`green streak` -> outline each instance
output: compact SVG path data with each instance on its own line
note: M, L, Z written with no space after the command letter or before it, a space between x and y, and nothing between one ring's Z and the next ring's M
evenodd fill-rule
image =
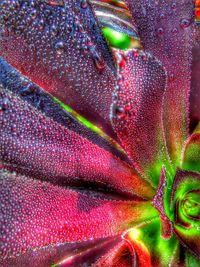
M100 136L104 139L111 145L120 151L120 152L125 153L124 151L118 143L106 134L98 127L93 124L85 118L72 109L71 107L65 104L57 98L53 97L53 100L57 103L68 113L80 123L89 129L93 132Z

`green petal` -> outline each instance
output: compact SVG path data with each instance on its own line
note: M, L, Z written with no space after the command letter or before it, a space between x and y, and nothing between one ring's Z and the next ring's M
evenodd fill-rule
M182 168L186 170L191 170L200 172L200 123L199 123L193 134L190 136L184 148L182 164Z

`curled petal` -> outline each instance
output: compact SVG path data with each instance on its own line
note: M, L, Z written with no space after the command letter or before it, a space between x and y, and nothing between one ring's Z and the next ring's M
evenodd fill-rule
M194 255L200 259L200 230L199 232L200 226L200 174L196 172L178 170L175 178L174 183L172 190L171 204L173 208L174 214L174 231L178 238L185 247Z
M140 173L149 179L154 186L158 185L160 172L163 164L169 167L167 153L163 134L162 121L162 103L166 80L165 77L165 71L159 62L149 54L142 53L138 54L136 51L131 51L121 55L122 59L118 62L120 79L118 84L119 88L117 92L117 100L114 99L113 104L113 126L124 148L127 152L135 167Z
M190 0L182 0L174 2L170 1L155 1L143 0L133 1L127 0L131 11L136 21L141 41L147 51L153 53L163 64L166 69L168 76L168 81L164 105L164 123L167 145L171 158L176 166L180 161L182 147L188 135L188 124L189 96L191 77L191 70L193 37L194 3Z

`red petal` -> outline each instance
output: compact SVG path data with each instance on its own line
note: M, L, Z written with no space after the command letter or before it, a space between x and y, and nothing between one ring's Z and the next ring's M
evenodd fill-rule
M46 182L42 182L21 176L6 173L1 171L0 187L1 193L0 228L0 232L3 239L1 244L0 251L1 259L5 259L12 256L16 256L36 248L40 248L52 244L60 244L66 242L74 242L88 240L91 238L102 238L119 234L133 224L137 224L144 220L148 219L157 214L149 202L126 201L112 201L104 200L85 195L78 192L51 185Z

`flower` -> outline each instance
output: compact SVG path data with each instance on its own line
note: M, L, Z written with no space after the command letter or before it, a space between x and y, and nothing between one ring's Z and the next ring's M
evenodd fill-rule
M189 0L169 1L140 0L136 1L114 1L67 1L27 1L15 0L0 2L1 26L0 53L1 57L0 78L0 156L0 185L1 189L0 220L0 254L1 266L169 266L199 266L200 254L200 171L199 54L199 20L198 11L199 1L193 2ZM110 23L115 26L117 17L107 19L101 9L108 8L109 4L114 13L127 9L125 26L116 24L123 30L115 42L107 36L110 31ZM133 28L130 34L127 24ZM104 38L104 34L108 39L109 47ZM111 33L115 36L116 28Z

